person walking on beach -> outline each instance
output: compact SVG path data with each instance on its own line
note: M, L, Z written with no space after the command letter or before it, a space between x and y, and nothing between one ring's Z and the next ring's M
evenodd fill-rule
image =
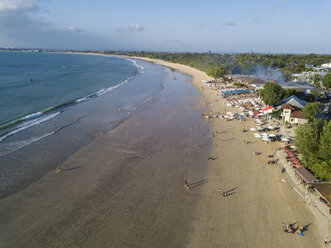
M220 197L221 193L221 190L219 186L218 190L218 194Z
M329 243L328 237L327 236L324 240L324 241L325 246L326 248Z
M189 184L187 180L185 180L184 185L185 188L188 193L189 190Z
M61 173L61 169L60 165L58 165L56 170L58 175L59 174Z

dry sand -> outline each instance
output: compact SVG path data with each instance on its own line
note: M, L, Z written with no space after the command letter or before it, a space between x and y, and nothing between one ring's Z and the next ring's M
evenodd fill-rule
M95 142L81 150L62 165L65 170L60 176L53 171L36 183L18 193L0 201L0 247L200 247L320 247L322 240L318 233L316 220L299 197L292 191L287 183L282 182L283 177L278 167L267 165L267 155L275 152L277 145L258 142L246 145L241 140L255 141L251 133L241 133L240 129L254 125L249 121L244 123L235 121L225 122L219 119L205 120L196 120L196 110L186 111L191 105L201 102L188 100L170 108L165 108L171 99L163 98L143 112L132 116L126 124L99 138ZM153 60L153 62L174 68L193 76L193 84L201 93L210 111L224 112L225 104L221 101L214 101L218 98L215 93L206 88L201 88L201 79L208 79L204 73L182 65ZM310 224L305 236L287 234L282 231L281 221L291 223ZM218 131L218 135L213 138L213 145L211 151L208 141L204 122L209 122L213 132ZM224 191L233 189L228 197L219 196L217 191L219 187ZM185 192L183 185L184 179L188 179L192 186L189 192ZM205 159L208 155L218 158L212 162ZM152 113L155 121L151 123L148 118ZM253 151L263 152L258 156L252 155Z
M240 129L254 127L253 121L240 122L236 121L227 122L220 119L210 119L212 133L219 132L213 139L213 157L217 158L209 168L206 176L208 183L203 187L197 209L195 214L198 218L192 224L190 231L188 247L319 247L324 238L318 225L321 220L319 213L313 215L302 200L283 179L279 166L267 164L269 154L274 154L279 146L278 144L267 144L254 138L251 132L242 133ZM216 92L203 86L201 80L209 78L205 73L187 66L158 60L143 59L149 61L180 70L193 76L192 83L201 93L209 110L213 113L224 113L228 111L238 112L235 108L227 107L224 100L217 96ZM298 222L303 225L310 224L305 237L283 233L281 226L281 222L288 223ZM217 191L219 187L224 191L233 189L234 194L226 198L218 195ZM260 156L252 155L254 151L262 152ZM244 144L243 140L250 140L253 144Z

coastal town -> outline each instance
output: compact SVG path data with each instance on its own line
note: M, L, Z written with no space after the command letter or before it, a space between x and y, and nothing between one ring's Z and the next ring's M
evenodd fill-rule
M331 34L326 27L331 21L331 0L311 1L288 0L214 1L94 1L0 0L0 248L59 248L157 248L331 248Z
M206 120L213 118L218 118L227 121L248 121L252 123L252 127L249 130L243 129L242 132L251 132L253 137L265 143L277 142L280 146L275 153L268 155L269 160L267 165L279 165L281 173L285 174L290 185L294 185L293 188L308 204L312 204L329 222L331 219L331 186L324 181L330 177L323 178L316 176L308 169L303 166L302 160L302 156L295 145L295 129L300 125L308 122L308 118L302 111L305 107L308 108L314 103L309 103L293 95L285 99L281 99L278 104L268 106L263 101L263 87L265 83L256 84L256 79L249 82L242 79L234 79L230 76L217 80L202 80L203 85L216 92L218 97L222 98L225 106L224 111L204 115ZM330 104L327 100L326 104L319 104L319 118L326 120L330 120L329 109ZM242 140L248 145L251 141ZM274 82L269 82L269 84L277 84ZM326 174L330 176L330 170ZM221 101L219 98L214 101Z
M33 51L39 56L57 55L61 56L78 56L119 59L131 63L144 71L137 79L141 83L155 82L151 67L163 72L166 79L161 91L146 100L141 111L127 110L127 106L118 107L112 112L101 115L107 117L122 113L126 119L109 132L90 126L76 129L82 136L90 140L90 145L85 146L61 163L56 163L50 171L38 181L0 201L0 210L7 213L4 223L20 233L30 230L43 240L32 240L30 236L21 236L17 243L45 244L44 238L57 245L59 241L53 231L57 218L65 218L70 223L73 218L78 225L65 226L73 236L88 221L92 227L105 226L101 234L103 238L94 237L94 232L85 235L90 240L100 240L104 243L115 241L112 237L124 237L127 229L117 229L112 226L121 228L124 222L136 236L128 243L136 245L146 241L136 226L145 226L144 234L149 237L153 223L157 223L160 230L172 230L179 235L188 225L192 225L187 247L200 247L211 241L218 244L226 243L228 247L254 247L256 243L265 244L273 240L271 247L285 247L289 244L310 247L324 240L325 246L329 244L329 224L331 220L330 153L330 104L329 69L324 68L317 85L315 81L294 82L295 78L280 82L268 75L279 69L268 69L265 76L233 74L208 75L203 71L184 64L146 57L117 54L101 51L85 52L77 51L49 53L45 51ZM58 121L49 126L36 119L37 131L49 128L59 135L64 132L63 140L67 140L66 125L59 127ZM41 215L39 227L30 226L28 218ZM227 239L237 234L248 235L244 243L238 244L237 240ZM70 125L80 124L83 116L75 113L71 116L74 120ZM102 206L97 212L84 210L89 204ZM116 196L119 189L121 193L116 201L105 200L104 195ZM162 247L163 235L149 241ZM2 228L6 242L12 238L13 233ZM1 164L16 155L13 151L0 160ZM81 202L77 211L73 211L72 200ZM77 234L74 242L83 244L85 239ZM44 222L53 230L40 230ZM88 97L81 104L93 102L94 97ZM11 142L12 135L7 135L3 143ZM31 205L23 206L17 202L29 201ZM67 111L67 106L61 106L59 113ZM185 209L185 218L181 213L178 209ZM56 214L49 216L49 207ZM233 227L233 222L240 223L239 227ZM39 198L41 187L45 193ZM93 109L98 112L103 105ZM119 239L116 244L121 245L123 240ZM132 224L132 217L139 220ZM175 214L182 222L176 222ZM39 84L39 88L50 88ZM105 215L102 209L109 209ZM29 118L30 126L35 126ZM28 80L30 85L36 81ZM145 212L146 204L150 210ZM18 214L20 226L16 221ZM90 202L89 197L96 197ZM224 229L229 232L218 232ZM31 153L28 148L24 152ZM71 243L72 238L65 241Z

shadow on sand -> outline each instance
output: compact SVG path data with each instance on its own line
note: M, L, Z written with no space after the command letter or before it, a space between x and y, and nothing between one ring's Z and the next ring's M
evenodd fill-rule
M240 187L237 187L233 188L229 190L223 192L222 195L226 194L226 196L230 196L236 193L234 190L238 189Z
M190 189L201 186L202 185L208 182L208 179L204 179L197 182L193 182L195 183L190 184Z
M62 170L65 171L69 171L81 168L84 166L77 166L75 167L69 168Z

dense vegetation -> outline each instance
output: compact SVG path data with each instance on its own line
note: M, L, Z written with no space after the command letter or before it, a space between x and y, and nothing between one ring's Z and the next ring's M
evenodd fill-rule
M300 125L296 130L295 144L302 155L304 166L311 170L314 174L314 175L323 179L330 180L331 178L331 123L323 120L319 118L316 118L308 121L308 123Z
M269 82L264 85L262 93L263 95L263 100L265 104L270 105L274 105L279 104L284 97L285 93L285 90L278 84L273 82Z
M324 87L327 88L331 88L331 74L326 74L328 75L325 75L322 82Z
M312 121L317 118L320 117L323 112L323 108L322 110L323 105L319 102L314 102L312 103L308 103L302 110L303 113L305 117L311 121Z
M308 64L319 66L324 63L331 62L331 55L319 55L313 54L305 55L283 54L257 54L253 53L237 54L200 53L180 53L158 52L141 52L117 52L116 54L147 57L147 58L160 59L167 61L188 65L190 66L206 72L210 76L220 77L224 74L252 74L255 72L257 65L261 65L275 69L280 69L284 74L286 78L289 78L291 73L299 73L310 69L305 65Z
M320 100L320 93L317 92L312 90L310 94L305 94L303 90L293 89L285 89L283 88L278 84L274 82L267 82L264 86L262 90L260 90L263 100L266 105L275 105L279 104L282 100L287 98L293 95L297 96L299 98L308 102L316 101Z

